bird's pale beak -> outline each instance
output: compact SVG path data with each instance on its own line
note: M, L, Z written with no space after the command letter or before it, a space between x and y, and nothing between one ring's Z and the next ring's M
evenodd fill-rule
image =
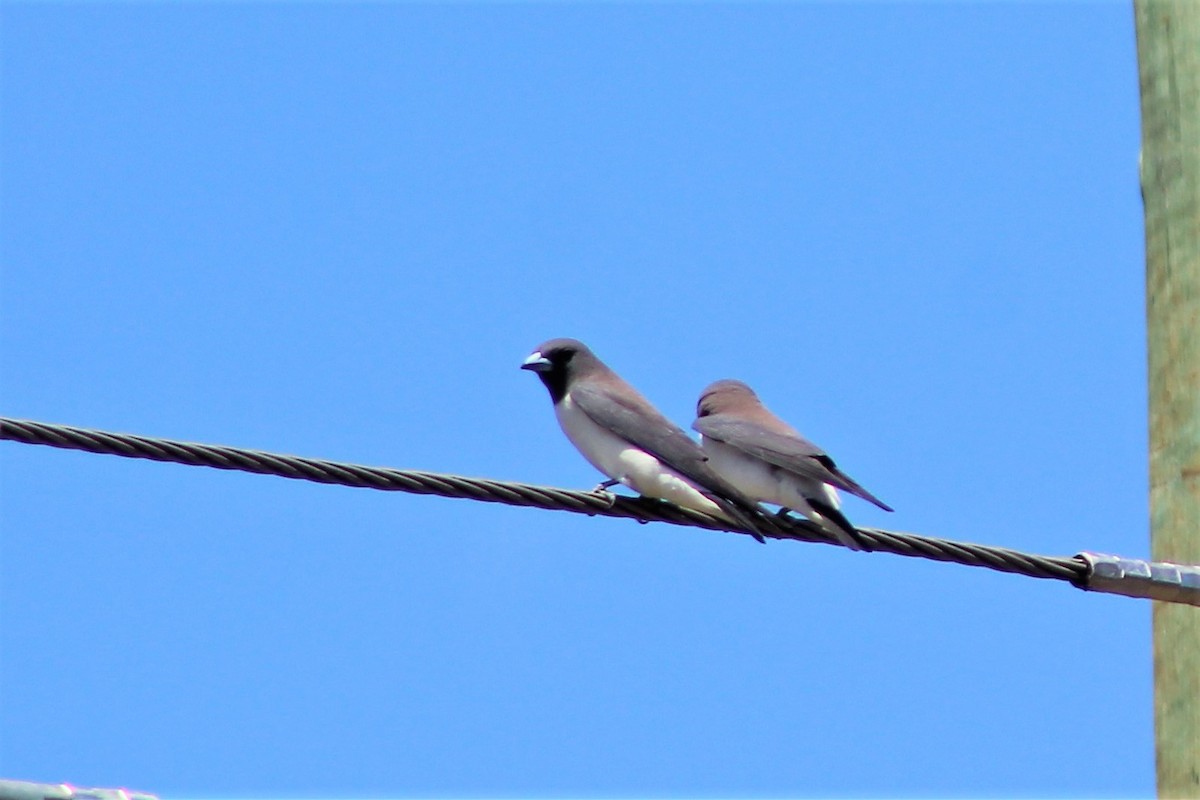
M534 352L522 363L521 368L541 373L546 372L552 369L552 362L539 352Z

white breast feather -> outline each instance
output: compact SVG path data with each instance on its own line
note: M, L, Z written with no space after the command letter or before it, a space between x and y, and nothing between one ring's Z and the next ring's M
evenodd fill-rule
M832 486L779 469L732 446L707 437L702 437L702 446L710 459L710 466L722 477L745 494L759 501L787 507L810 517L814 514L806 499L811 498L820 499L836 508L840 505L836 491Z
M724 516L717 505L702 494L693 483L649 454L600 426L575 405L568 394L555 407L555 413L562 429L568 438L587 460L602 473L646 496L668 500L682 506L712 514Z

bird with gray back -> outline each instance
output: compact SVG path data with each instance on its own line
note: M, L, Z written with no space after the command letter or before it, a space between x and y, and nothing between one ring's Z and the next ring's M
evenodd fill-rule
M790 509L806 516L851 549L871 549L841 511L837 489L851 493L889 512L893 510L844 473L826 453L768 410L750 387L740 381L726 379L710 384L701 394L693 427L700 432L702 448L710 456L710 466L728 482L753 499L781 506L781 514Z
M520 366L535 372L548 390L559 424L568 439L593 466L610 479L596 489L620 483L648 497L661 499L734 522L748 528L759 542L765 541L759 528L765 521L756 502L722 479L708 464L708 457L695 441L652 406L648 400L601 361L586 345L574 339L558 338L539 345Z

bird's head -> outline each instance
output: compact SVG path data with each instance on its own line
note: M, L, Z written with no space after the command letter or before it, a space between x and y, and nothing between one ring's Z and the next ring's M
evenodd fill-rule
M729 379L724 379L715 382L706 387L701 394L697 406L697 418L744 408L748 405L758 406L759 402L757 396L749 386L741 381Z
M522 364L521 368L535 372L549 391L552 399L556 403L564 396L572 379L578 376L580 372L594 366L598 361L588 347L578 340L567 338L555 338L547 341L535 348Z

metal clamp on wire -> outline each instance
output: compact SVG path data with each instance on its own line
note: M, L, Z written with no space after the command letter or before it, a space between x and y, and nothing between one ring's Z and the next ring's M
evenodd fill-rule
M1088 565L1088 573L1083 586L1085 590L1118 594L1133 597L1200 606L1200 566L1147 561L1091 552L1082 552L1077 556Z

